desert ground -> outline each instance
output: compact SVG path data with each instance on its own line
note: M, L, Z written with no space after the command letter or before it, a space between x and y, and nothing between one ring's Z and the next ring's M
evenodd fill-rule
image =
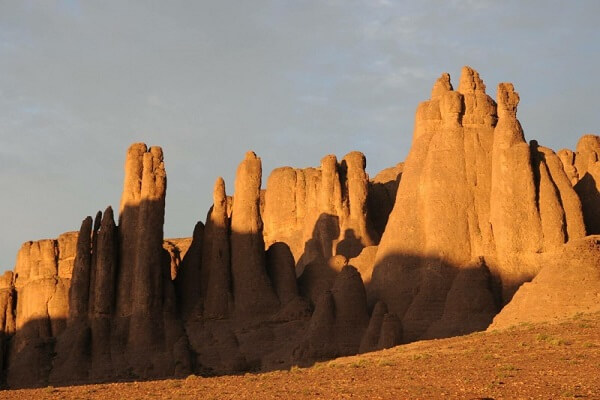
M0 399L284 399L310 399L314 398L335 399L355 398L386 399L408 398L513 399L600 398L600 313L579 314L567 320L551 323L523 324L504 330L476 333L465 336L446 339L417 342L363 355L341 358L318 363L309 368L294 367L289 370L216 377L189 376L184 379L174 379L155 381L113 383L1 391Z

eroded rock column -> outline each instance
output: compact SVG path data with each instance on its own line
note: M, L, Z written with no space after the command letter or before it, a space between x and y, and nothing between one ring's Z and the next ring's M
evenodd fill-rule
M233 299L231 291L231 262L229 233L230 223L227 213L227 200L224 181L220 176L215 183L213 194L213 205L207 221L207 230L211 235L206 239L204 267L208 269L208 278L204 308L204 314L206 318L218 319L227 317L233 309Z
M279 302L273 290L265 269L265 251L262 230L262 222L260 214L260 191L262 171L261 160L252 152L248 152L238 168L235 183L235 188L231 221L231 266L235 311L238 315L251 317L274 311L279 306Z

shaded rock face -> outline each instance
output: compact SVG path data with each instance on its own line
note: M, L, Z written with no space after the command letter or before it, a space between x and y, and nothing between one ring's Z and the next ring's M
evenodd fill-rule
M361 341L369 340L362 337L373 333L366 329L369 327L369 315L367 309L365 289L359 273L354 267L345 266L337 276L331 290L326 290L322 292L316 304L305 339L298 352L302 357L316 360L353 354L357 354L362 346Z
M402 164L382 171L374 180L370 180L365 170L366 160L363 154L355 151L348 154L340 161L333 155L324 156L318 168L295 169L290 167L277 168L270 174L264 194L264 206L262 217L264 222L263 237L267 248L276 243L282 243L288 246L295 262L295 272L299 278L300 294L307 298L314 307L324 291L331 289L337 275L350 259L356 258L367 248L371 248L378 243L393 204L402 169ZM372 267L372 257L361 257L371 261L371 265L363 268L368 269Z
M262 166L259 156L248 151L237 170L233 195L227 196L224 179L218 177L213 188L213 204L204 223L197 221L191 238L163 239L166 175L162 150L138 142L127 149L124 184L117 225L111 207L83 220L79 231L64 234L55 239L25 243L19 252L15 270L0 277L0 359L7 384L14 387L123 379L142 379L200 374L210 375L287 368L324 359L382 349L416 340L463 334L492 327L500 327L525 319L547 319L586 309L597 309L599 251L596 236L584 237L597 226L595 212L600 209L596 170L600 148L598 136L584 135L575 152L564 150L557 154L533 141L527 144L516 114L519 97L511 84L499 84L496 101L488 96L478 72L465 66L456 92L445 73L434 84L430 99L418 105L412 148L406 160L368 179L364 154L351 152L340 161L332 154L323 158L318 168L295 169L290 167L274 169L262 190Z
M15 333L16 329L15 311L16 295L14 285L14 279L13 272L7 271L0 278L0 362L1 372L6 370L5 360L7 360L8 346L8 340Z
M600 234L600 207L598 207L600 200L600 136L588 134L581 137L577 145L575 152L565 149L560 150L558 154L565 172L580 199L584 217L585 227L588 234Z
M372 222L373 227L378 237L381 237L385 229L388 219L390 213L393 208L396 197L398 186L402 175L403 167L403 163L400 163L395 166L380 171L374 178L369 181L368 194L368 207L369 217Z
M171 275L175 286L179 315L184 319L191 318L196 315L202 315L201 290L202 279L201 278L201 268L204 252L203 247L205 243L205 227L202 222L198 222L194 228L192 240L185 243L187 248L178 266L175 274L173 274L173 269L171 266ZM181 254L183 250L179 249L176 253ZM171 264L173 267L173 258L171 255Z
M116 311L117 317L112 334L112 346L118 350L112 353L123 352L123 357L113 357L113 362L119 370L131 368L134 374L141 376L161 376L174 374L182 364L184 369L189 360L178 360L174 349L179 340L185 340L182 326L175 318L175 291L171 280L170 259L163 248L163 238L164 208L166 192L166 178L162 150L158 147L146 148L145 144L133 144L128 151L125 164L125 180L119 219L119 263L117 283ZM152 356L147 355L151 350Z
M295 264L293 256L290 249L285 243L278 242L271 245L267 251L266 255L267 259L267 268L268 274L281 304L286 304L294 299L298 296L298 289L296 281Z
M171 376L190 372L189 351L181 322L177 320L175 292L171 277L172 258L163 246L168 247L179 255L185 254L185 246L176 240L163 243L162 233L166 177L160 148L147 148L142 144L135 144L128 150L125 171L126 176L120 217L121 223L117 229L110 206L104 213L99 212L94 221L90 216L83 220L79 234L63 234L59 239L25 243L19 254L15 271L14 288L18 297L16 308L16 333L10 342L10 365L7 369L7 382L11 387L98 379Z
M174 280L178 274L180 268L183 260L187 252L192 244L193 238L177 238L165 239L163 242L163 249L168 252L170 259L170 271L171 279Z
M333 333L318 340L333 342L331 355L357 353L369 320L365 290L361 276L354 268L346 267L349 257L359 255L363 246L373 243L368 213L369 186L363 154L351 153L339 164L333 156L323 159L324 181L310 195L313 199L304 211L317 219L309 234L298 261L286 241L275 241L266 246L262 219L273 207L269 191L261 191L261 160L250 151L238 168L234 196L226 196L224 180L217 179L206 225L197 223L192 238L163 240L163 231L166 178L161 150L137 143L128 149L125 165L125 177L118 227L111 208L83 220L79 232L61 235L59 239L27 243L20 254L14 278L7 278L4 331L13 357L8 372L8 383L13 387L113 379L152 378L197 373L228 373L253 369L285 368L294 364L308 364L329 354L324 350L305 351L306 335L314 324L313 308L319 296L329 292L335 315L331 326L321 328ZM297 264L300 259L310 261L298 285ZM362 256L361 270L369 271L374 252ZM19 305L14 305L15 292L21 295ZM33 367L35 374L23 372Z
M252 315L271 312L278 307L279 302L269 280L265 267L265 256L262 229L262 220L260 212L260 190L262 174L261 160L252 152L248 152L243 162L238 166L235 185L235 194L231 218L231 266L235 313L242 315Z
M203 255L202 264L206 266L203 270L204 273L201 280L201 286L205 294L204 315L208 318L221 319L230 315L233 311L233 304L231 276L230 214L228 210L228 202L223 179L219 177L216 182L213 193L213 206L209 212L207 219L206 236Z
M76 251L77 233L65 233L56 240L42 240L24 243L18 253L12 283L8 275L3 276L2 295L3 305L7 308L4 313L5 323L3 337L14 335L8 343L4 341L4 345L8 347L8 362L6 375L7 383L12 386L21 386L32 385L47 379L51 366L51 355L54 337L62 333L66 327L66 321L69 315L69 293L70 281Z

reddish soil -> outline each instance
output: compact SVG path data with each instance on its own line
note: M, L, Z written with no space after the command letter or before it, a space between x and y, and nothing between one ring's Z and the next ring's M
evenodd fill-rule
M378 352L319 363L310 368L293 368L287 371L205 378L194 376L178 380L101 384L0 391L0 399L246 399L303 399L324 398L328 399L357 398L380 399L421 398L499 399L532 398L541 399L574 398L600 399L600 314L580 314L571 319L555 324L523 324L507 330L473 334L461 337L413 343Z

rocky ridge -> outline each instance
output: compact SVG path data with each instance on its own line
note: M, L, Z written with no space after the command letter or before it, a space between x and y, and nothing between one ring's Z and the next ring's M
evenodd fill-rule
M162 149L136 142L127 150L123 191L117 223L111 207L83 220L79 232L66 233L55 239L24 243L14 269L0 278L0 322L3 380L11 387L122 379L141 379L198 374L218 374L287 368L293 365L309 365L318 360L386 348L420 339L452 336L511 323L527 319L546 319L593 305L600 293L600 253L594 233L599 233L600 137L586 134L573 152L563 149L557 154L533 141L527 143L516 115L519 96L510 83L499 84L495 101L489 95L477 71L464 66L456 91L445 73L435 82L430 99L418 105L413 141L407 160L368 179L364 154L353 151L338 161L334 155L325 156L318 168L275 168L262 191L262 164L256 153L248 152L238 168L232 197L227 195L223 179L217 178L206 223L197 222L191 238L163 239L163 226L167 182ZM564 279L577 287L570 299L552 294ZM530 314L514 311L526 303Z

